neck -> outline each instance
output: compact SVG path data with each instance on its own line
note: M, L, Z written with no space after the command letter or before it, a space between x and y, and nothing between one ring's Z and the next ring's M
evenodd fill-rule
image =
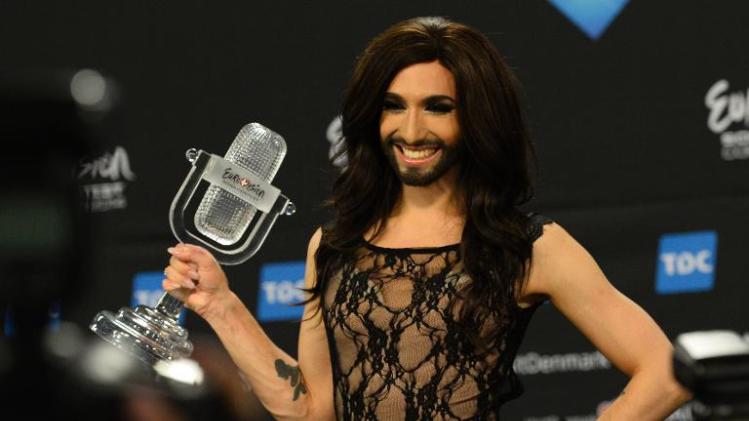
M398 202L389 217L384 221L384 225L375 228L377 235L372 238L367 234L366 239L386 247L406 247L441 246L460 242L464 223L463 191L458 185L458 170L454 169L435 182L427 186L417 186L403 185Z

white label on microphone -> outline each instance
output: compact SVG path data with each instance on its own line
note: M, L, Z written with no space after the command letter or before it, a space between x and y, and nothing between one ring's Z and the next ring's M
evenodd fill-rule
M263 213L269 213L280 194L280 190L268 183L255 173L244 168L221 157L211 154L210 159L202 176L202 178L214 185L219 187L235 195L248 203Z

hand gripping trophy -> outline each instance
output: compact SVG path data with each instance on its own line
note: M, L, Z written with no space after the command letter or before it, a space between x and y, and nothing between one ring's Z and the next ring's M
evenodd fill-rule
M258 123L250 123L242 128L223 158L201 150L189 149L185 155L192 166L171 205L169 216L172 232L179 241L201 245L211 250L220 264L235 265L244 262L258 251L279 215L292 215L295 211L295 205L275 187L270 184L286 154L286 144L281 136ZM183 306L181 302L165 292L154 308L142 305L134 308L123 307L116 314L108 311L99 312L89 327L102 338L121 349L134 355L149 365L162 361L170 361L188 357L193 349L186 330L178 324L177 319Z

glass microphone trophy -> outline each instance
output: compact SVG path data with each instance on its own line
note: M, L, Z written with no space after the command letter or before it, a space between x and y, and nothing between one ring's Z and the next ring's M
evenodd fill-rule
M211 251L220 264L235 265L244 262L258 251L279 215L292 215L295 211L295 205L275 187L270 184L286 154L286 144L281 136L258 123L250 123L242 128L223 158L200 150L191 149L185 154L192 167L171 204L169 218L172 232L179 241L203 246ZM154 308L141 305L134 308L123 307L116 314L108 311L99 312L90 325L91 330L110 343L151 365L161 361L188 357L193 349L187 331L176 322L183 307L182 302L165 292Z

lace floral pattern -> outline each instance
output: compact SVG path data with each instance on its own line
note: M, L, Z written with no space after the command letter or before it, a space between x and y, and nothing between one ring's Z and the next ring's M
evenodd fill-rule
M323 314L331 352L336 410L339 420L419 420L498 419L500 405L522 394L522 387L512 369L512 363L532 314L537 307L509 309L515 316L493 322L503 324L497 346L486 352L477 352L470 339L469 328L458 321L458 306L460 290L470 281L461 266L458 245L435 248L388 249L364 243L356 255L344 263L336 275L329 279L323 294ZM528 231L536 238L542 230L531 227L539 232Z

